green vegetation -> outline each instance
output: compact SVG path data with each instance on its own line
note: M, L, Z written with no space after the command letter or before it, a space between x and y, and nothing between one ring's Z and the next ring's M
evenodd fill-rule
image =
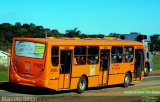
M144 102L140 99L136 100L130 101L133 102Z
M56 29L53 29L45 28L42 26L38 26L32 23L28 24L22 24L18 22L16 23L14 24L16 25L13 25L9 23L4 23L0 24L0 50L5 50L9 48L10 48L12 41L13 38L16 37L24 37L37 38L54 37L77 37L81 38L92 37L104 37L104 35L102 34L98 34L94 35L94 36L81 33L82 32L77 29L79 28L69 29L71 30L66 30L65 34L61 33Z
M141 99L130 101L133 102L160 102L160 96L142 96L142 98Z
M154 55L153 62L153 66L154 66L153 70L155 71L156 70L160 70L160 55Z
M152 46L154 51L160 51L160 35L158 34L153 34L155 35L151 36Z
M8 71L1 71L0 74L1 78L0 76L0 81L8 81L9 80L8 75L9 77Z
M140 89L140 91L156 91L160 92L160 88L144 88Z
M14 24L15 25L8 23L4 23L0 24L0 50L5 50L11 47L12 42L13 38L18 37L24 37L37 38L54 37L58 38L59 37L71 37L88 38L88 37L95 38L102 38L106 36L103 34L87 34L81 33L81 31L77 28L66 30L65 33L62 33L57 30L58 29L53 29L45 28L42 26L36 25L32 23L28 24L27 23L23 24L22 24L19 22L18 22ZM153 49L156 51L160 51L160 41L159 37L160 35L156 34L155 33L152 37L151 35L151 40L153 45ZM122 34L116 33L109 33L108 36L120 38L120 35Z
M0 81L8 81L10 79L8 78L9 74L8 67L4 67L3 65L0 65Z

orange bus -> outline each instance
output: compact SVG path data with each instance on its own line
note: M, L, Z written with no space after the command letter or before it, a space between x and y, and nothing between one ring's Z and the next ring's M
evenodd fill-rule
M94 39L63 38L59 39L51 38L14 38L13 41L11 59L10 68L10 72L9 81L13 83L32 86L49 88L57 91L60 90L66 90L77 89L77 93L81 93L90 87L107 86L107 85L122 84L127 88L132 81L139 81L143 79L144 59L144 48L142 42L120 40L100 39Z

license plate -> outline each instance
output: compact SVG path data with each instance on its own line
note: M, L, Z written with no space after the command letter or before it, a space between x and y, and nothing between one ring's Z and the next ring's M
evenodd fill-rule
M29 77L31 75L29 74L24 74L25 77Z

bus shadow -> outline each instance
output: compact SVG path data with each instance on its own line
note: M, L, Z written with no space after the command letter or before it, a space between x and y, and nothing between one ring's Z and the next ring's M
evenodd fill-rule
M11 83L7 82L1 82L0 85L0 90L4 90L12 93L27 94L34 95L48 95L61 94L73 92L75 90L70 90L60 91L56 91L51 89L38 87L28 86L16 84Z
M76 90L68 90L56 91L51 89L38 87L28 86L15 84L7 82L1 82L0 85L0 90L4 90L12 93L27 94L34 95L53 95L64 94L73 92L76 93ZM119 84L120 85L112 85L108 86L94 87L86 89L89 91L96 90L106 89L109 88L107 89L118 88L123 88L123 85ZM134 84L129 85L132 86L134 86Z
M108 89L120 88L124 88L125 87L121 84L117 84L115 85L103 86L97 87L93 87L86 89L89 90L95 90ZM131 84L127 87L133 86L136 84Z

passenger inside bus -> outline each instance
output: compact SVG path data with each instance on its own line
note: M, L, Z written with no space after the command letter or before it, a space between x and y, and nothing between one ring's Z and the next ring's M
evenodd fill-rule
M98 62L98 56L91 56L87 58L89 59L88 60L87 63L90 64L97 64Z
M122 62L122 55L117 54L116 58L117 62Z
M77 65L75 64L80 65L85 64L85 58L82 56L77 56L79 57L74 57L74 64Z
M133 58L133 55L124 55L125 59L123 60L126 62L132 62Z

